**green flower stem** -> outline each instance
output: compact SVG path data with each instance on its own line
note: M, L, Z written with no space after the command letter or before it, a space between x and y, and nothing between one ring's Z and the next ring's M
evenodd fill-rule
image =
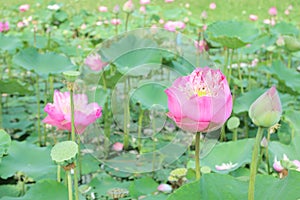
M228 68L228 63L230 55L230 49L228 48L226 49L226 53L225 62L224 71L226 75L227 78L228 75L228 70L227 66Z
M223 125L221 129L220 141L225 141L226 139L225 126Z
M155 153L156 147L156 140L155 136L156 134L156 130L155 117L153 112L152 121L152 125L153 133L152 137L153 143L152 148L153 148L152 152L153 150L152 165L152 173L153 171L152 176L154 177L155 172L156 156L156 151Z
M196 176L196 180L200 180L201 175L200 172L200 137L201 133L199 132L196 133L195 149L195 166Z
M36 95L37 111L37 126L38 138L39 146L42 146L42 142L41 127L41 113L40 100L40 96L39 79L39 75L37 75L36 78Z
M248 138L249 133L248 122L248 115L249 114L245 113L244 118L244 128L245 126L244 131L245 138Z
M250 169L250 178L248 192L248 200L254 200L254 199L255 181L256 177L258 162L258 156L260 147L260 143L262 139L263 133L263 128L259 126L256 137L252 154L252 157Z
M79 173L79 177L83 176L82 175L82 161L81 163L82 159L81 151L80 144L81 144L80 137L77 137L78 151L77 164Z
M0 129L4 128L2 126L3 121L2 123L3 120L2 117L2 93L0 93Z
M288 68L291 68L292 54L290 53L288 53L288 66L287 64Z
M60 182L61 180L61 166L59 165L57 165L57 182Z
M232 72L232 65L234 53L234 49L232 49L230 57L229 71L228 78L228 85L230 85Z
M125 26L125 31L126 33L128 29L128 25L130 13L126 13L126 17Z
M237 141L238 139L238 134L237 129L236 127L233 131L233 138L232 139L233 141Z
M72 184L72 180L71 175L69 169L68 171L66 171L68 183L68 196L69 200L73 200Z
M70 96L71 112L71 137L72 141L76 142L75 127L75 122L74 105L74 99L73 97L74 93L73 89L74 91L74 85L72 85L70 89L69 87L70 92ZM77 170L75 166L74 171L74 180L75 196L75 200L78 200L79 195L78 190L78 185ZM75 83L70 83L73 84Z
M129 126L128 128L129 122L129 104L128 95L127 90L128 92L127 86L128 88L127 83L127 79L125 79L124 88L124 135L123 142L125 151L127 148L128 150L129 142Z
M141 107L140 109L138 121L138 149L140 153L142 148L141 139L142 125L144 113L144 111Z
M268 131L267 140L268 144L265 148L265 156L267 164L267 168L268 174L271 174L270 168L269 155L268 149L270 140L270 135L271 135L270 131Z

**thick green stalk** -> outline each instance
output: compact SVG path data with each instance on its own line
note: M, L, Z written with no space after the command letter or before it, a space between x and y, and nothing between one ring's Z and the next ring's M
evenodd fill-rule
M258 155L260 147L260 143L263 135L263 128L259 126L256 137L252 154L252 157L250 169L250 178L248 192L248 200L254 200L255 182L257 170L258 162Z
M138 121L138 148L140 152L142 147L141 140L142 124L143 120L144 110L141 108L140 109Z
M125 78L124 91L124 135L123 142L125 151L127 148L128 150L129 142L129 126L128 128L129 122L129 103L127 91L128 91L127 86L127 81Z
M230 85L232 72L232 65L234 53L234 49L232 49L231 56L230 57L229 72L228 77L227 75L228 81L228 85Z
M267 168L268 174L271 174L270 167L269 157L268 148L270 140L270 135L271 135L270 131L268 131L267 140L268 143L266 147L265 148L266 151L265 154L267 164Z
M126 33L128 29L128 25L130 13L126 13L126 17L125 26L125 31Z
M233 131L233 136L232 140L235 141L239 140L238 139L237 129L236 127Z
M2 126L2 120L3 122L2 115L2 93L0 93L0 129L4 128Z
M200 180L201 175L200 170L200 137L201 133L199 132L196 133L195 149L195 166L196 176L196 180Z
M61 166L59 165L57 165L57 182L60 182L61 180Z
M39 79L39 75L37 75L36 78L36 98L37 102L36 100L37 106L37 126L38 138L39 146L42 146L42 142L41 127L41 115L40 100L40 96Z
M68 196L69 200L73 200L72 184L72 180L71 175L69 170L67 170L66 173L67 173L68 185Z

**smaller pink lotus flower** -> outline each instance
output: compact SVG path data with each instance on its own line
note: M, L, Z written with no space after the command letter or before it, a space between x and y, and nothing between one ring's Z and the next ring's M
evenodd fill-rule
M169 21L165 23L164 28L169 31L172 32L174 32L179 29L183 30L185 27L185 23L181 21Z
M263 146L265 149L268 145L268 142L265 136L264 135L263 139L262 139L260 144L262 148Z
M168 193L172 192L172 187L168 184L163 184L165 183L161 184L157 187L157 190L161 192Z
M256 58L252 60L251 65L253 67L257 66L257 65L259 61L260 60Z
M206 11L204 11L201 13L201 17L203 20L207 19L208 16Z
M119 152L123 150L124 145L122 143L118 142L117 142L113 144L112 149L115 151Z
M117 18L113 18L112 20L111 18L111 24L116 26L121 24L121 20Z
M215 10L216 8L216 3L212 2L213 3L210 3L209 7L211 10Z
M54 92L53 103L49 103L45 106L44 111L48 114L43 121L45 123L57 127L58 130L66 130L71 131L71 113L70 96L70 92L62 92L55 90ZM82 134L85 130L87 126L93 123L102 116L102 108L96 103L89 103L88 98L86 94L74 94L74 104L75 112L74 112L76 134Z
M272 6L269 10L269 14L272 16L276 16L277 14L277 8L273 6L273 8Z
M141 6L139 10L141 14L146 14L146 7L145 6Z
M20 6L19 7L19 11L21 12L25 12L29 10L30 6L29 4L24 4Z
M257 21L258 20L258 16L253 14L251 14L250 16L249 14L249 19L252 21Z
M85 59L85 65L87 65L91 70L95 71L99 71L103 69L104 67L108 65L108 63L107 62L103 62L100 55L98 54L93 54L89 56Z
M82 30L86 29L87 25L85 23L80 26L80 27Z
M290 14L290 10L288 9L287 8L284 12L285 15L289 15Z
M145 5L150 4L150 0L140 0L140 4L143 5Z
M273 166L274 170L278 172L282 172L284 169L281 164L280 161L278 161L276 156L275 155Z
M205 40L201 40L199 41L195 41L194 44L196 48L197 48L200 53L205 52L203 51L208 51L209 48Z
M128 13L132 13L134 11L134 7L135 8L133 3L132 0L129 0L126 2L125 3L123 6L123 11Z
M159 19L159 23L162 24L164 24L164 20L163 19Z
M19 28L23 28L25 26L23 22L21 21L17 23L17 27Z
M9 31L10 27L9 26L9 22L5 21L7 22L0 22L0 32L5 32Z
M115 14L119 14L120 10L120 6L119 5L115 5L113 9L113 13Z
M165 3L170 3L174 2L174 0L165 0Z
M108 8L105 6L99 6L98 9L99 12L108 12Z
M237 163L233 164L231 163L233 162L228 162L230 163L223 163L220 165L216 165L215 168L220 171L227 170L229 170L237 166Z

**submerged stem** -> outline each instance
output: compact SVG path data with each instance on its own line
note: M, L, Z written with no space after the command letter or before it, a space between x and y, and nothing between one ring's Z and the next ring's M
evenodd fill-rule
M200 137L201 133L199 132L196 133L195 149L195 166L196 176L196 180L199 180L201 176L200 171Z
M248 192L248 200L254 200L254 199L255 181L256 177L258 162L258 156L260 145L261 140L263 135L263 128L259 126L256 137L252 154L252 157L250 169L250 178Z

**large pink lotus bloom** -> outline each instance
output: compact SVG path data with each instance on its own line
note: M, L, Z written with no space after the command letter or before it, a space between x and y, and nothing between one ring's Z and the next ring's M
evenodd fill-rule
M66 130L71 131L71 115L70 96L70 92L62 92L55 90L54 92L53 103L49 103L45 106L44 111L49 115L42 121L45 123L57 127L58 130ZM74 94L74 106L75 110L74 111L75 125L76 133L81 134L85 131L86 127L96 121L96 119L100 118L102 114L102 108L96 103L88 103L88 99L87 95L83 94Z
M211 10L215 10L216 8L216 3L212 2L213 3L210 3L209 7Z
M273 86L259 97L253 102L249 109L249 115L255 125L262 127L270 127L274 125L279 122L281 115L282 111L281 102L275 86Z
M85 59L85 65L87 65L91 70L95 71L99 71L103 69L108 63L107 62L103 62L100 55L98 54L93 54L89 56Z
M190 75L181 77L175 80L172 86L165 90L168 97L168 105L169 111L167 115L176 122L177 126L186 131L195 132L207 132L215 130L221 127L229 117L232 111L232 97L229 86L225 77L220 70L216 70L206 67L195 69Z
M9 31L10 27L9 26L9 22L5 21L7 22L0 22L0 32L4 32Z
M108 12L108 8L105 6L99 6L98 9L99 12Z
M174 32L177 30L181 29L181 30L185 28L185 23L181 21L167 21L164 26L165 29L169 31Z
M250 20L253 21L257 21L258 20L258 16L253 14L250 14L249 17Z
M29 10L30 6L29 4L24 4L20 6L19 7L19 11L21 12L25 12Z
M277 8L273 6L273 7L270 8L269 11L268 11L271 16L276 16L277 14Z
M150 4L150 0L140 0L140 4L143 5L145 5Z

